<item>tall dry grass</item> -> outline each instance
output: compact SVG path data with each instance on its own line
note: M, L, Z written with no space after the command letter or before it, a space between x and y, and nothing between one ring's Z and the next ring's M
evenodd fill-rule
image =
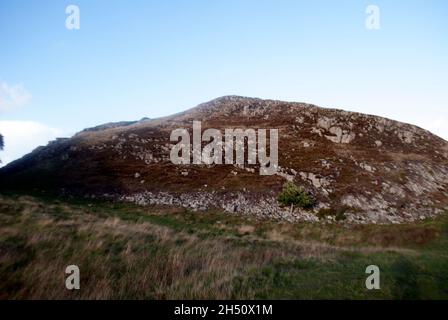
M51 207L28 197L22 197L17 201L1 198L0 227L0 288L1 298L52 299L208 299L252 298L251 292L235 292L233 280L239 275L277 260L285 258L289 255L286 251L267 246L252 246L247 243L243 244L227 239L202 238L197 235L174 231L170 228L145 222L130 222L114 217L101 218L64 205ZM79 266L81 274L81 290L70 291L65 288L65 267L72 264Z
M322 276L353 276L349 269L348 274L334 272L341 264L340 257L359 255L353 267L364 275L365 261L360 255L378 257L385 263L397 256L417 257L420 247L440 239L445 224L436 221L414 225L392 226L363 226L349 227L340 225L290 224L268 221L256 221L211 213L189 213L173 208L142 208L133 206L46 199L23 196L0 196L0 299L249 299L268 296L280 292L286 296L294 289L293 279L298 279L312 288L319 280L307 278L300 268L306 265L308 275L313 275L313 266L320 266L326 270ZM73 264L79 266L81 274L81 290L70 291L65 288L65 267ZM438 276L437 269L441 262L437 260L428 262ZM321 292L318 288L308 295L320 297ZM437 258L440 252L436 250L430 255ZM277 277L283 277L285 282L277 283ZM349 260L341 259L344 266ZM311 260L320 262L305 264ZM333 294L330 288L327 297Z

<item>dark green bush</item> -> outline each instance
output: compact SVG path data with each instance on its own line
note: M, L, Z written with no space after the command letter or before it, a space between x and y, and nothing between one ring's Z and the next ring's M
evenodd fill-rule
M302 208L311 208L314 204L314 200L312 196L305 191L302 187L298 186L292 182L287 182L283 187L282 191L279 195L278 200L281 204L286 205L294 205L298 206Z
M0 151L3 150L4 146L4 139L2 135L0 133ZM0 162L1 164L1 159Z

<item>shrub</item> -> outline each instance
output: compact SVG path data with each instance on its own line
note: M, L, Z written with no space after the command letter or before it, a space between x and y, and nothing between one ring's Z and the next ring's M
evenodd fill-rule
M287 182L283 187L282 191L279 195L278 200L281 204L286 205L294 205L298 206L302 208L311 208L314 204L314 200L311 195L306 192L303 188L298 186L292 182Z
M3 150L4 146L4 139L2 135L0 133L0 151ZM0 158L0 162L1 164L1 160Z

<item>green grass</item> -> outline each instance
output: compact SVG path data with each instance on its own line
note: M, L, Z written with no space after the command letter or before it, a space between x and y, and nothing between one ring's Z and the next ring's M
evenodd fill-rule
M156 206L141 207L130 204L78 198L59 198L49 195L30 196L11 194L0 196L0 299L46 298L51 299L229 299L448 299L448 215L413 224L349 226L338 224L280 223L276 221L245 218L216 211L196 212L181 208ZM67 291L64 285L65 267L70 264L79 265L81 272L81 291ZM366 267L373 264L379 266L381 273L381 290L369 290L365 289Z
M375 253L367 256L359 254L343 255L331 263L323 263L314 260L300 261L296 260L288 262L276 263L250 275L239 279L239 288L250 287L255 291L255 297L262 299L409 299L448 299L448 280L445 274L448 266L446 258L438 257L424 257L414 258L392 253ZM379 265L381 272L381 290L367 290L364 285L366 275L361 272L369 264Z

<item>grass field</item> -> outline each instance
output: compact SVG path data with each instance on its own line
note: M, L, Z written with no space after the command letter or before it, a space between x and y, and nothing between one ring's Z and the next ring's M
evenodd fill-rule
M195 213L182 208L162 207L140 207L128 204L89 200L69 199L11 194L0 196L0 299L241 299L448 299L448 214L418 224L381 226L375 225L350 227L336 224L291 224L257 220L229 215L218 212ZM81 290L68 291L65 287L65 267L72 264L79 266L81 275ZM381 290L367 290L365 286L365 268L371 264L378 265L381 271Z

